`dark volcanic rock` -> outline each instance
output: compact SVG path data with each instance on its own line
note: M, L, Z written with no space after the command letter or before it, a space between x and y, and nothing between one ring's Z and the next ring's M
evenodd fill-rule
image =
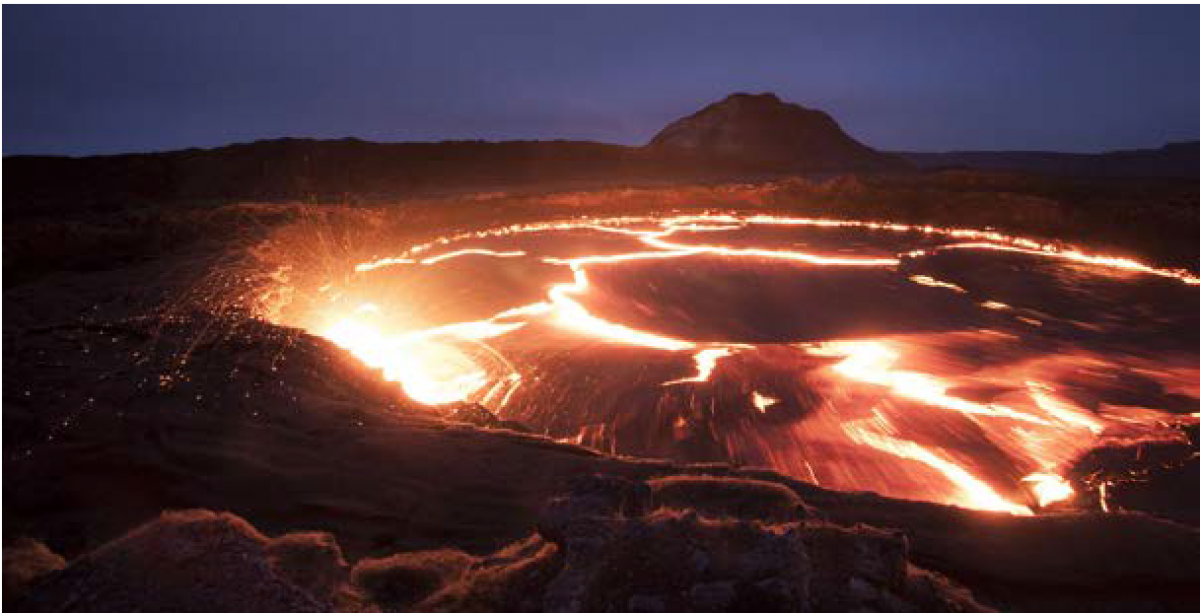
M28 538L19 538L3 547L3 593L5 606L23 596L36 581L65 567L65 560L53 552L42 543Z
M267 554L268 540L243 520L235 516L204 511L190 511L166 515L74 561L64 570L37 586L19 605L26 611L190 611L209 613L216 611L329 611L332 607L319 601L275 570Z
M529 428L520 422L509 420L503 420L479 403L469 402L462 402L453 407L447 416L447 420L467 423L481 428L504 429L520 432L531 432Z
M733 517L748 520L787 522L811 517L814 513L793 490L779 484L756 480L701 476L673 476L650 480L649 485L653 493L653 503L656 508L693 509L700 514Z
M544 597L546 611L603 611L606 603L627 603L625 609L654 608L657 601L662 610L804 610L808 599L809 563L800 528L795 525L777 528L739 521L702 519L695 514L664 511L640 518L577 516L566 527L561 545L565 556L564 569L548 584Z
M539 523L539 535L477 563L453 585L418 605L418 609L446 611L471 610L532 610L565 612L638 611L987 611L944 579L908 565L906 542L902 536L866 527L847 528L821 523L763 523L714 514L702 518L692 510L657 510L644 515L636 510L649 494L641 482L598 476L576 479L570 494L549 503ZM718 479L705 482L715 490L729 487Z
M386 608L397 607L406 607L423 600L460 578L471 565L476 562L476 558L454 549L402 553L384 558L370 558L362 560L353 568L352 583L373 601Z
M904 504L866 496L831 507L830 517L844 523L855 507L870 508L874 499L890 508L889 516L909 524L903 532L864 525L810 520L773 522L731 516L711 505L701 515L678 499L672 509L653 509L651 488L640 479L599 474L574 478L569 493L545 505L535 533L490 554L475 556L456 549L413 551L359 561L349 574L339 544L327 533L297 533L270 539L236 516L203 511L169 513L32 582L28 595L15 603L23 610L196 610L202 601L208 610L600 611L989 611L971 592L1004 610L1191 611L1196 603L1195 530L1134 515L1022 518L913 504L923 518L905 518ZM793 501L763 481L745 478L696 479L678 478L694 501L727 504L733 491L769 499L746 503L772 509L771 499ZM811 489L815 501L848 496ZM927 568L943 569L969 590ZM974 523L989 524L981 535Z
M387 201L412 195L553 185L603 185L738 177L743 171L856 171L907 167L900 158L876 152L848 137L826 113L780 102L775 96L736 94L664 129L648 149L584 141L466 141L379 143L350 138L335 140L288 138L233 144L216 148L74 158L57 156L8 156L2 161L10 179L4 183L5 221L54 218L66 214L82 215L109 214L134 208L203 203L310 201L353 202ZM693 155L757 162L749 165L694 164Z
M332 602L344 597L343 590L349 575L350 568L334 535L322 532L300 532L287 534L272 540L266 546L266 553L274 570L294 584L301 587L320 602Z
M874 170L902 168L906 165L897 158L876 151L854 140L825 112L781 101L774 93L755 94L736 93L666 127L651 140L647 147L661 153L682 153L705 157L740 159L750 164L760 163L772 166L811 170L857 169Z
M115 611L138 610L213 611L347 611L358 610L603 612L608 611L919 611L986 611L966 591L909 564L907 542L902 535L867 527L846 528L823 523L748 521L715 513L703 518L690 509L646 511L651 492L641 480L597 475L574 479L570 493L549 503L539 523L539 532L482 558L453 549L407 552L358 562L349 574L339 544L327 533L293 533L270 539L237 516L200 510L169 513L73 561L68 567L41 580L16 604L29 611ZM709 487L729 489L719 480L708 480Z
M914 152L897 153L900 157L921 168L948 168L957 167L990 170L1043 173L1058 175L1118 177L1153 177L1200 178L1200 141L1169 143L1157 149L1120 150L1092 154L1043 151L990 151Z
M647 508L651 493L644 483L619 477L600 475L587 475L572 479L570 495L551 499L542 511L538 521L538 531L543 537L562 546L568 537L567 533L574 521L583 516L612 516L641 515Z

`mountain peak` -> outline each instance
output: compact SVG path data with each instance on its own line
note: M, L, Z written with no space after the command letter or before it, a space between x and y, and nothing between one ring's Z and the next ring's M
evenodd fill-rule
M718 104L744 103L769 104L784 104L777 94L770 92L765 92L757 94L753 94L744 92L735 92L727 97Z
M883 169L903 165L897 158L876 151L850 138L827 113L784 101L771 92L755 94L738 92L705 107L698 112L669 124L650 141L648 148L661 152L682 153L705 157L732 158L751 164L765 164L773 167L809 170L832 169Z

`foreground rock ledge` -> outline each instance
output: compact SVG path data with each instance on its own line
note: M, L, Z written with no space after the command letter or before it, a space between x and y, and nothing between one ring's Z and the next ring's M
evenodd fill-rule
M22 572L18 587L27 594L11 604L28 611L113 611L150 610L197 611L462 611L485 610L578 612L605 611L988 611L965 590L909 562L907 540L900 534L864 526L848 528L809 518L810 511L790 490L769 482L705 477L676 477L645 482L616 477L590 476L574 480L567 495L552 500L541 515L537 532L490 555L477 557L455 550L406 552L383 558L367 558L350 567L333 537L323 533L293 533L269 539L236 515L203 510L171 512L69 563L65 568L42 566L40 573ZM682 509L681 500L706 490L714 504ZM740 496L747 504L729 504Z

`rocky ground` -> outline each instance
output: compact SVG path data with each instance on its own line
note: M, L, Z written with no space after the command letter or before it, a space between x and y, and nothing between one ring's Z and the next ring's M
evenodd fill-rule
M610 456L494 422L466 407L451 417L415 406L369 370L323 339L253 319L254 291L278 270L240 252L291 222L309 220L310 209L240 205L153 215L133 224L128 211L96 218L4 220L6 274L4 305L4 598L16 610L549 610L564 611L793 610L831 611L1004 610L1192 611L1200 605L1200 529L1141 513L1010 516L824 489L767 471L724 465L692 465ZM634 194L538 196L530 209L594 210L598 204L645 204ZM498 216L515 196L498 196L440 218ZM750 193L699 188L676 196L702 205ZM1017 212L1056 215L1028 194L1010 197ZM796 185L756 191L755 206L771 206ZM348 211L357 227L372 214ZM147 241L172 227L174 240Z
M1018 521L960 515L926 533L849 522L844 513L850 505L811 506L779 479L681 474L640 480L599 473L578 476L565 483L564 495L548 498L530 534L490 553L473 555L455 547L417 550L349 559L334 533L306 531L268 537L238 515L206 510L171 511L67 563L36 541L20 540L5 547L6 604L28 611L229 610L284 611L878 611L1107 610L1188 611L1196 605L1200 536L1194 530L1143 516L1028 518ZM931 569L939 566L961 574L961 584ZM890 504L879 499L865 504L883 512ZM730 473L715 466L699 471Z
M701 477L670 477L646 482L606 476L587 476L574 479L566 496L550 499L533 534L488 555L474 556L455 549L411 551L349 563L333 534L297 531L269 539L237 515L200 510L170 512L63 566L46 550L26 541L14 566L22 572L9 589L20 594L22 608L33 611L64 611L78 606L97 611L180 610L332 611L336 610L505 611L847 611L988 611L964 589L911 563L904 535L863 526L845 528L813 517L794 493L778 484L744 479ZM679 505L680 489L685 496L734 493L741 500L759 499L750 505Z

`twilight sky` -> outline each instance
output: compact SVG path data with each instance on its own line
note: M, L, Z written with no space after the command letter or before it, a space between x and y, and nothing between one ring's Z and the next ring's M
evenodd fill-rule
M1165 142L1200 138L1200 7L629 7L319 7L190 7L10 6L3 7L3 153L91 154L206 147L278 136L353 137L383 141L462 139L571 138L641 145L667 122L735 91L774 91L787 100L829 111L853 137L885 150L1028 149L1087 151L1158 146Z

